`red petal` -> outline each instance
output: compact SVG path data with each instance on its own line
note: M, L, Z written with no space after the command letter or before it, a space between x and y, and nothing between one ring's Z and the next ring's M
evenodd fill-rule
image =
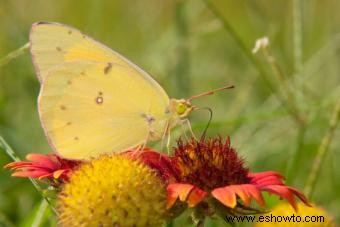
M224 187L218 188L215 189L211 192L212 196L216 198L218 200L223 204L228 207L233 208L235 207L237 203L236 199L236 195L233 189L233 186L228 186Z
M13 173L12 176L19 177L25 177L40 178L42 176L44 176L50 174L52 174L46 171L35 170L37 171L21 171Z
M265 203L261 193L257 188L256 186L249 184L243 184L241 185L232 185L221 188L218 188L212 191L212 195L222 203L227 206L233 208L237 205L237 201L236 194L243 202L247 207L250 203L251 199L254 198L258 204L262 207L266 204Z
M247 192L250 198L254 198L257 203L262 207L266 206L265 205L265 202L262 195L260 191L256 186L248 184L246 188L244 189L248 191Z
M265 172L253 173L249 173L248 176L255 180L264 178L270 176L274 176L280 179L284 179L284 176L281 174L277 172L273 171L263 171Z
M304 194L296 189L292 187L287 186L287 188L289 188L294 194L296 196L306 205L308 206L312 206L312 204L310 204L308 200Z
M59 167L59 165L55 162L55 158L54 157L50 155L36 154L28 154L26 157L26 159L31 161L43 167L51 169L55 169Z
M27 161L19 161L17 162L12 162L4 166L4 168L6 168L14 170L24 167L28 167L32 165L32 163Z
M173 184L169 184L167 187L167 209L171 208L179 197L180 201L186 201L189 194L194 187L194 186L190 184L186 184L174 183Z
M295 195L293 191L288 187L287 186L275 185L270 185L268 186L262 187L261 190L267 191L271 193L275 194L281 197L286 199L291 205L294 209L296 212L298 209L294 195Z
M190 208L193 207L194 207L202 201L207 197L208 193L202 190L197 187L194 187L191 191L187 200L187 202Z
M281 178L279 178L275 176L266 176L268 177L259 178L255 180L253 179L252 178L251 183L259 186L274 185L284 185L284 184Z

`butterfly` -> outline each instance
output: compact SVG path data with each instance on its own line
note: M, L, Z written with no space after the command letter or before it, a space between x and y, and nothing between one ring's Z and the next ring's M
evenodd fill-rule
M50 22L39 22L32 25L30 33L30 50L37 75L41 85L38 101L39 116L45 133L53 150L65 158L72 159L82 159L87 160L105 153L117 153L143 145L148 141L162 139L168 134L170 129L174 127L184 120L195 107L190 103L191 99L170 99L165 91L150 75L121 55L76 29L66 25Z

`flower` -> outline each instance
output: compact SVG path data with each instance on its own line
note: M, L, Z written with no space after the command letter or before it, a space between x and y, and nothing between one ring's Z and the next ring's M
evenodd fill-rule
M319 207L314 205L310 207L304 206L300 201L297 205L299 209L298 213L290 207L288 203L281 203L273 208L271 212L265 215L263 220L269 220L266 222L257 222L254 227L297 227L317 227L321 226L326 227L335 227L335 223L333 221L331 216L323 209ZM282 220L282 217L286 217L290 219L290 221L286 221Z
M140 161L132 159L123 155L115 155L111 156L105 155L81 165L72 174L68 182L64 184L57 201L57 208L59 215L59 221L62 226L149 226L161 226L165 220L166 216L166 191L165 186L161 179L157 176L156 172Z
M16 171L11 176L20 177L28 177L40 179L59 180L63 182L67 181L71 173L81 162L79 161L63 159L63 158L55 154L50 154L46 155L42 154L28 154L26 157L27 161L21 161L13 162L8 164L4 167Z
M294 209L298 209L295 197L299 198L304 204L309 205L305 196L295 188L285 185L283 181L283 176L277 172L271 171L255 173L250 172L248 168L244 167L244 160L239 157L236 152L231 146L229 137L224 143L220 137L208 139L202 138L199 142L193 139L185 143L180 140L171 161L176 176L177 182L171 183L167 186L168 197L167 204L168 209L174 207L177 201L184 202L190 207L198 207L203 210L205 216L210 216L218 212L222 208L224 211L223 215L227 212L233 215L242 215L260 212L250 206L253 199L264 209L265 203L261 192L269 192L287 200Z

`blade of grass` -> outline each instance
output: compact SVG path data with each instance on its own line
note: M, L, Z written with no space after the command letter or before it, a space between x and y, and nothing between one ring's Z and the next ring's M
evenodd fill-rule
M19 48L11 52L4 57L0 59L0 67L4 66L5 65L11 61L12 60L20 56L25 53L25 52L29 47L29 43L26 43L26 44Z
M16 154L14 151L8 144L1 135L0 138L0 148L4 150L9 156L10 157L15 161L19 161L21 160ZM31 178L29 178L29 179L35 188L41 195L51 207L53 211L57 214L57 213L49 198L44 195L44 191L35 179Z
M213 3L209 0L203 0L206 6L221 23L224 29L229 33L236 43L241 49L246 56L255 67L258 71L263 80L268 87L272 90L274 94L287 110L291 114L293 118L297 120L298 124L301 124L301 118L297 112L297 108L296 108L294 103L292 103L290 98L286 99L279 94L277 86L273 85L262 65L258 60L253 54L251 50L246 45L241 38L233 28L229 22L220 12ZM271 65L275 71L278 67Z
M269 40L262 45L261 45L260 49L264 55L269 65L271 66L273 73L276 77L277 81L278 81L280 86L277 87L282 87L282 92L281 96L282 96L284 100L288 110L294 118L296 122L301 128L304 127L305 123L304 117L302 116L298 107L295 100L295 96L293 91L288 84L288 78L285 74L272 52L271 49L270 45ZM261 41L261 39L258 40ZM264 39L266 38L261 38Z
M293 43L294 49L293 47L294 55L294 62L295 72L299 72L301 71L303 66L302 55L302 45L303 39L302 34L302 8L303 10L302 1L300 0L293 0Z
M223 27L230 35L248 59L255 67L258 71L260 75L265 83L271 90L275 91L275 90L268 77L265 70L260 62L254 56L250 49L251 48L248 48L244 42L234 29L229 22L219 11L216 7L211 1L212 0L203 0L206 6L218 20L219 20Z
M304 192L310 200L311 199L315 190L315 186L320 172L321 167L326 156L329 150L329 147L332 141L335 130L338 124L338 123L340 116L340 102L339 100L333 111L332 117L331 117L328 130L322 139L313 163L312 166L311 171L307 179L307 181Z
M36 213L32 222L32 223L31 227L38 227L42 226L42 221L43 223L44 217L45 215L48 210L48 208L47 210L49 204L45 201L47 200L42 200L40 205L37 211L36 212Z
M175 81L175 85L178 90L178 94L184 97L190 95L190 87L191 83L190 78L190 52L188 39L189 39L187 12L188 8L187 7L188 1L179 1L176 5L175 12L175 26L177 34L177 51L178 49L177 63L174 69Z

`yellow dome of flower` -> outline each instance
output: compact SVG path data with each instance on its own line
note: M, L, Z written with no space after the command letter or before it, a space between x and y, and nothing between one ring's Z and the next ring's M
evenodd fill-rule
M273 208L273 210L269 213L263 216L263 222L258 222L253 226L256 227L315 227L336 227L330 216L325 210L319 207L315 206L310 207L306 206L301 203L298 203L298 212L295 212L293 208L287 203L282 203ZM259 221L259 215L257 219ZM271 222L265 222L269 220Z
M72 227L73 226L115 226L119 227L126 226L161 226L165 220L166 204L166 194L165 187L153 170L141 163L127 158L123 156L103 156L86 164L81 165L78 170L74 171L69 182L65 184L58 198L58 205L59 221L62 226Z

